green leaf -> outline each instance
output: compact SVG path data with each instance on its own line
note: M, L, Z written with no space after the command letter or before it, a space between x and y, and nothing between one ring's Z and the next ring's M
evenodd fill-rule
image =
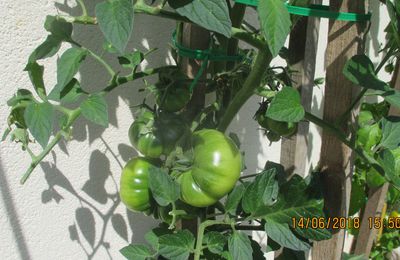
M231 28L232 26L229 14L229 10L226 1L216 0L203 0L183 1L186 3L181 5L182 1L177 2L181 4L174 4L175 0L169 0L169 4L176 10L178 14L184 16L196 24L209 30L214 31L223 35L230 38L231 34Z
M159 254L168 259L181 260L187 260L194 247L195 239L191 232L187 230L180 230L173 234L167 234L159 237Z
M7 101L7 105L11 107L13 107L17 105L22 101L29 101L33 99L32 92L26 89L18 89L16 94L11 98Z
M227 243L227 239L226 236L225 236L219 232L214 231L210 231L204 235L204 239L203 241L206 245L209 251L215 254L220 254L223 252L225 244Z
M393 89L384 92L380 94L385 100L386 101L392 105L398 108L400 108L400 92L397 90Z
M243 196L242 202L242 206L244 211L251 214L251 213L255 212L260 209L273 204L277 198L278 194L278 182L276 178L276 169L269 169L271 170L264 171L257 176L253 182L247 187Z
M28 134L27 130L25 129L19 128L15 128L11 133L11 141L20 142L24 145L27 145L29 141Z
M382 137L382 133L379 124L374 124L372 125L366 125L360 128L357 132L357 140L356 138L357 143L361 145L366 151L371 151L372 148L379 143Z
M389 118L384 118L381 120L382 128L382 139L379 145L388 149L393 150L399 147L400 141L400 118L398 117L387 117Z
M61 92L60 95L60 99L61 103L66 104L73 103L77 102L80 98L85 92L81 89L79 81L77 79L73 78L65 87Z
M170 234L173 232L166 227L164 227L160 226L153 229L145 234L145 240L152 246L154 250L158 251L159 245L159 237L163 235Z
M174 181L171 176L162 170L154 167L149 170L149 179L151 180L149 183L150 189L154 198L160 206L166 206L171 203L175 202L180 196L180 188L179 184Z
M399 21L398 17L396 13L396 8L391 1L386 1L386 4L388 12L390 19L390 24L392 27L392 33L397 35L393 35L398 47L400 47L400 42L399 25Z
M353 177L351 188L350 202L349 211L349 216L352 216L359 212L360 210L365 204L367 200L367 195L365 191L365 184L358 179L360 178L357 178Z
M135 52L118 57L119 62L122 66L122 67L130 69L135 69L144 59L144 54L139 51L135 51Z
M253 250L251 246L251 242L247 235L245 233L241 232L234 232L229 238L228 245L229 251L231 254L233 258L233 260L237 260L252 259L252 254Z
M236 213L237 208L243 196L246 189L246 188L245 184L241 183L242 184L237 185L228 196L226 201L225 204L225 208L226 212L231 213L229 214L235 215Z
M292 217L295 216L299 218L302 217L306 218L309 217L323 217L323 200L310 197L309 192L309 187L301 177L297 175L295 175L287 182L281 185L279 195L276 203L271 206L262 208L253 214L253 218L267 218L279 223L286 223L290 225L292 224Z
M95 10L96 15L100 28L108 42L109 42L117 49L122 53L123 53L131 36L133 28L134 18L134 11L133 2L130 0L107 0L107 1L97 4Z
M400 188L400 172L396 167L396 158L395 158L393 153L389 150L384 150L379 154L378 161L379 163L384 170L385 177L393 184L399 188Z
M56 85L49 95L49 98L53 100L58 101L60 97L60 93L62 92L64 88L73 78L78 71L81 63L87 55L87 51L83 49L79 48L72 47L63 53L57 63L57 83Z
M273 57L277 56L282 47L283 47L287 37L289 35L291 28L291 21L289 13L283 1L281 0L264 0L259 2L258 9L258 14L260 21L263 34L268 44L271 53Z
M44 42L37 47L31 54L29 58L28 64L36 61L42 59L54 56L57 53L61 46L62 41L56 37L52 35L49 35Z
M320 241L329 239L332 237L332 233L327 229L313 228L310 227L306 228L297 228L293 230L294 233L300 235L301 237L309 239L315 241Z
M354 55L351 59L347 61L344 67L343 72L347 79L356 84L365 88L384 91L388 89L388 85L383 81L379 80L375 72L374 66L371 60L367 56L363 55Z
M25 69L28 73L31 81L37 94L43 99L45 100L46 98L46 92L43 78L44 68L44 67L40 65L36 62L32 62L27 65Z
M153 255L150 249L147 245L143 245L137 244L139 245L130 245L125 247L120 250L120 253L129 260L145 260L152 256Z
M293 88L289 87L284 87L281 91L276 94L269 106L267 110L266 115L272 119L279 121L288 122L298 122L304 118L305 112L304 108L301 104L301 98L299 92Z
M381 187L381 186L387 182L387 180L377 171L373 168L371 167L366 173L366 180L368 187L375 188Z
M44 26L46 30L52 34L52 35L60 40L65 40L67 41L71 39L72 32L73 28L72 24L67 22L62 18L57 16L47 16L45 22Z
M47 103L32 103L26 107L24 115L25 121L32 135L42 147L46 146L49 140L51 134L54 115L54 110L52 104L45 102Z
M310 247L310 245L296 237L290 229L288 225L289 224L283 224L267 219L267 221L265 225L265 230L268 236L282 246L285 247L295 250L308 250Z
M98 94L93 94L95 95L90 95L86 100L82 102L80 106L82 113L83 116L90 121L91 121L104 127L108 127L108 106L104 97Z

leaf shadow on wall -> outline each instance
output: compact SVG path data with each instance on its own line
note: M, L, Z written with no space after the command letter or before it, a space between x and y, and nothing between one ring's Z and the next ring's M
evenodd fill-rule
M87 138L90 145L96 140L101 139L106 149L94 150L90 157L88 179L80 188L74 186L72 179L77 177L66 170L61 171L54 164L46 163L41 164L49 187L42 192L42 203L60 203L64 198L66 192L72 194L79 202L80 206L75 209L75 219L68 228L70 239L78 243L89 260L99 256L99 250L104 256L104 249L111 260L114 256L112 253L131 242L144 242L144 234L158 223L143 215L127 211L123 214L117 212L118 206L122 207L118 193L119 170L115 177L111 171L111 160L115 159L121 167L130 159L138 154L130 145L122 143L118 145L118 151L112 151L117 144L107 143L101 136L106 130L80 117L74 126L73 139L85 143ZM142 16L136 16L135 21L135 26L131 41L127 46L127 50L137 49L146 52L150 47L159 47L158 51L146 60L146 67L158 67L164 64L171 64L168 53L168 43L175 25L174 21L161 20L157 23L158 18ZM145 95L137 90L143 85L142 81L126 83L121 89L117 89L106 97L109 108L109 118L110 126L120 128L121 119L117 118L117 109L120 105L130 107L139 104ZM73 39L98 54L103 54L103 56L112 67L119 68L116 56L104 52L102 48L104 40L102 34L97 26L74 25ZM79 77L82 87L90 93L101 90L107 85L109 78L103 67L91 58L87 58L79 70ZM78 16L82 13L78 7L69 7L69 0L62 3L55 3L56 8L61 12L74 16ZM109 239L110 227L127 243L119 244ZM89 14L93 16L95 5L101 1L96 0L92 1L85 1ZM58 146L68 156L68 147L63 140ZM85 160L74 162L82 165L81 169L87 169ZM118 135L127 135L128 129L120 129ZM77 174L85 174L87 170L83 170ZM124 122L132 118L127 119L125 114ZM56 163L57 156L53 154ZM121 76L126 72L121 71Z

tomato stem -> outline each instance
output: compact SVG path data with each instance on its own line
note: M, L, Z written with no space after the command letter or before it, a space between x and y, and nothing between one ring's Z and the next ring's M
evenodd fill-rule
M266 71L266 69L272 60L272 56L267 47L265 45L265 48L260 50L257 56L254 64L252 69L243 86L239 91L234 97L230 104L227 108L224 115L223 115L218 128L220 131L225 132L231 122L240 109L245 103L253 94L255 89L260 85L263 77Z

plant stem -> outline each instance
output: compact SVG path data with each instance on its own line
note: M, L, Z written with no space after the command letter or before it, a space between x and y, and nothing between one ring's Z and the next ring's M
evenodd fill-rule
M313 123L334 135L343 143L351 149L359 156L369 163L379 172L383 172L383 170L380 166L378 162L363 149L359 148L356 147L352 142L348 140L341 130L340 130L334 126L327 122L315 116L310 113L306 112L305 117L305 119Z
M116 73L115 72L107 62L102 58L92 51L86 48L83 49L85 49L89 52L91 56L95 58L98 62L102 64L106 70L107 70L111 77L114 77Z
M253 95L254 91L261 83L262 78L265 72L267 67L272 59L271 55L267 48L263 48L265 49L260 49L252 69L243 86L237 94L235 95L222 118L218 127L219 131L225 132L231 122L240 109L249 98Z
M211 220L207 220L200 224L198 229L197 236L196 247L194 253L194 260L200 260L200 257L202 253L202 248L204 233L205 229L210 226L217 225L231 225L230 221L229 223L223 221Z
M143 3L143 1L139 1L135 4L134 8L135 13L139 13L156 16L160 17L188 23L192 23L190 20L174 12L164 10L159 7L153 7ZM254 47L260 49L266 48L266 44L261 40L257 36L257 35L238 28L232 27L231 30L231 37L232 37L245 42ZM97 21L95 17L86 16L74 17L59 15L58 17L66 21L67 22L74 23L89 24L96 25Z
M82 10L82 16L88 16L88 13L85 5L83 1L84 0L77 0L77 1L80 6Z
M248 174L250 175L241 176L240 178L241 180L254 177L258 176L260 174Z
M79 108L75 110L69 115L67 124L62 130L58 131L54 138L53 139L46 147L36 158L32 160L30 167L27 170L23 176L20 181L21 184L24 184L38 164L41 162L54 147L60 140L62 136L62 131L65 131L69 129L76 119L80 114L81 113L80 108Z

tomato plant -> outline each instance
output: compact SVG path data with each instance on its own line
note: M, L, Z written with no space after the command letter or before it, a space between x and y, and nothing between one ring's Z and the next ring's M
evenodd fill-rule
M400 106L400 91L377 76L382 67L391 74L399 70L400 38L400 5L398 1L384 1L391 19L385 31L387 42L382 45L385 54L377 66L366 55L342 56L348 61L337 71L343 71L343 79L363 89L341 116L320 118L311 112L311 105L306 107L300 94L302 82L295 81L297 71L291 67L297 60L284 45L289 34L295 29L300 18L291 8L312 8L307 1L260 0L256 9L260 23L256 28L243 20L247 6L238 2L214 0L177 1L171 0L152 1L106 0L96 4L93 12L88 12L84 0L77 0L83 14L76 16L55 15L47 16L44 26L49 35L30 55L25 69L29 75L34 91L19 88L6 104L11 108L4 137L21 144L32 160L20 182L25 183L35 169L62 139L67 141L73 138L73 127L77 119L82 117L102 127L109 126L108 105L106 95L132 81L143 80L145 86L137 90L146 96L141 103L127 134L132 145L141 155L130 159L123 169L120 177L119 194L122 202L130 210L147 214L161 220L162 224L145 236L149 243L125 246L120 252L128 259L266 259L257 239L243 231L263 231L268 235L267 251L280 251L286 259L304 258L315 242L333 238L326 217L336 210L328 208L324 196L336 188L323 186L327 171L323 166L315 168L306 178L296 174L288 176L289 170L280 164L269 161L256 172L249 172L240 138L229 130L229 126L245 103L255 96L262 102L254 117L272 142L295 136L301 122L313 123L322 129L324 141L338 142L354 153L355 173L353 177L349 215L365 211L369 191L387 185L389 190L386 203L392 217L398 217L400 190L400 118L389 111ZM171 33L172 56L177 64L144 69L144 60L156 50L145 51L126 49L135 24L135 15L152 15L176 21L178 26ZM110 77L103 88L89 93L76 76L81 66L89 57L101 65ZM74 33L76 24L98 26L104 38L103 50L119 63L118 67L83 43ZM209 38L208 48L198 49L183 46L184 23L203 28ZM398 245L398 230L384 229L379 240L375 243L371 256L378 259ZM42 59L60 54L57 64L57 84L51 89L45 86ZM380 97L380 101L371 104L363 103L357 122L351 122L349 118L357 111L358 104L365 95ZM193 233L178 226L178 221L193 219L198 225ZM307 220L317 219L319 226L308 225L298 228L292 218ZM274 67L271 62L278 55L286 61L286 66ZM192 60L196 69L184 64L183 59ZM61 54L60 46L72 45ZM323 85L322 79L314 79L315 85ZM248 49L240 47L239 42L245 43ZM371 17L366 14L353 17Z

